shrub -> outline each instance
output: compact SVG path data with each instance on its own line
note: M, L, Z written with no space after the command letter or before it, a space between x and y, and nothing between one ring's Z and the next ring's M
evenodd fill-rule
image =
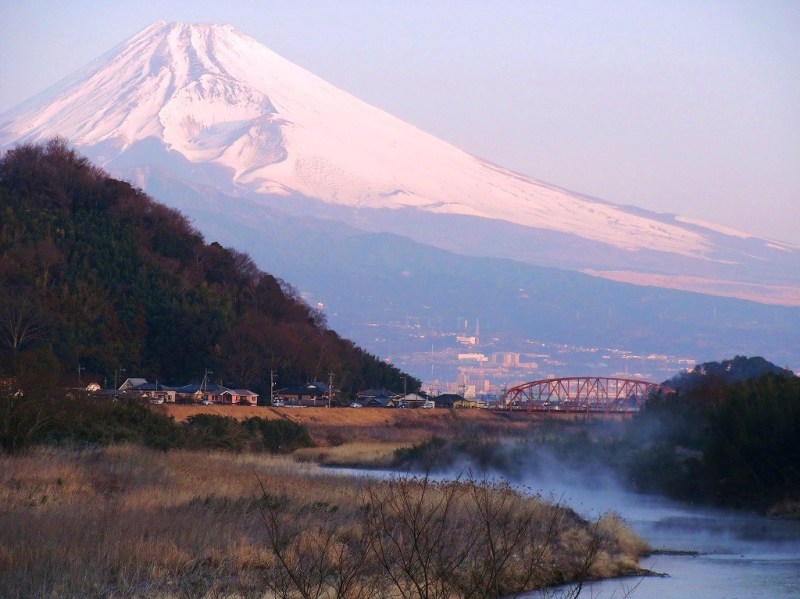
M251 435L257 436L264 449L273 453L288 453L300 448L313 446L313 442L307 429L300 424L289 420L270 420L255 417L246 419L242 424Z
M186 447L192 449L219 449L239 451L258 449L256 440L242 424L233 418L209 414L197 414L189 417L184 425L186 433Z
M76 445L80 446L107 445L119 443L135 443L163 450L184 446L183 429L171 417L158 413L139 403L131 400L116 402L110 402L93 398L61 399L61 409L57 411L41 441L49 443Z

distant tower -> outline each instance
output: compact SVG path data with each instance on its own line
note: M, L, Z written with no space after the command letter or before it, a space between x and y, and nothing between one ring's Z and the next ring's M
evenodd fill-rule
M479 345L480 341L479 340L480 333L479 324L479 318L476 318L475 337L475 345Z

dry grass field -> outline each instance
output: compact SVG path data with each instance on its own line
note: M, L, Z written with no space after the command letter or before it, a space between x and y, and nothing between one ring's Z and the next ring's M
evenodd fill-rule
M291 455L300 462L313 462L324 466L335 467L373 468L383 469L392 467L395 461L397 450L412 447L412 442L400 442L355 441L342 443L341 445L304 448L297 449Z
M535 433L539 435L556 435L586 421L586 416L573 414L542 414L498 412L479 409L447 410L309 407L311 408L169 405L153 406L180 422L195 414L211 414L239 419L258 417L266 419L287 419L307 427L316 447L296 451L293 456L302 461L312 461L328 466L383 468L391 466L397 449L408 448L428 441L433 438L481 440L522 437ZM612 427L618 423L611 419L606 424ZM597 417L590 417L591 422L596 422Z
M293 455L299 460L316 462L325 466L380 468L391 467L397 449L413 447L436 437L445 439L499 437L511 437L525 434L539 427L542 421L527 414L496 413L485 410L449 410L342 408L311 407L307 408L217 406L164 405L156 407L180 422L193 415L205 413L242 419L253 417L268 419L286 419L305 426L314 442L315 447L295 451Z
M164 404L153 408L162 410L177 420L182 421L195 414L208 413L240 419L255 417L270 419L286 418L305 425L320 423L358 427L391 426L428 426L433 428L447 426L447 422L456 419L471 422L488 424L512 420L521 426L524 422L522 417L513 419L514 415L500 414L486 410L473 409L461 410L444 410L359 408L295 407L237 406Z
M348 599L409 596L485 597L584 578L612 576L636 572L638 556L647 548L612 515L594 524L583 521L572 512L506 488L474 482L436 483L351 478L285 457L225 452L155 451L132 445L80 451L40 448L18 456L0 455L0 596L5 599L110 597L173 598L318 597ZM490 556L486 542L505 547L500 562ZM427 591L411 591L421 583Z
M205 413L235 418L241 420L252 417L268 419L287 419L303 425L308 428L318 445L336 445L346 441L367 441L417 443L435 435L447 438L466 432L493 435L507 435L522 434L538 428L543 422L562 421L567 422L575 417L568 415L535 415L524 413L495 412L477 409L447 410L309 407L303 408L248 406L203 406L172 404L152 407L182 422L193 415Z

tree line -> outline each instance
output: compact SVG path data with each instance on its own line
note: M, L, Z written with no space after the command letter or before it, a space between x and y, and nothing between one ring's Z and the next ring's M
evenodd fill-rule
M760 358L738 357L722 364L710 363L700 366L694 376L682 375L677 382L683 385L677 395L652 399L634 419L619 445L621 461L629 478L638 490L663 493L674 497L736 506L765 508L785 499L800 500L800 381L791 371L777 368Z
M238 420L232 417L208 414L196 414L180 422L135 400L111 401L86 395L80 396L59 389L51 393L24 395L4 384L0 389L0 453L19 454L34 446L64 447L81 449L122 444L133 444L164 451L177 449L200 450L223 450L235 452L270 453L290 453L298 448L314 446L307 427L287 419L271 420L255 417Z

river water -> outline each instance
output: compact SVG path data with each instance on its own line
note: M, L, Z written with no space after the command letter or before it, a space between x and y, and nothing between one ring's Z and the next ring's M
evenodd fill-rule
M658 552L642 561L640 566L667 575L663 577L642 577L604 581L587 585L580 596L594 599L620 599L627 596L637 599L800 599L800 522L771 519L753 514L731 511L702 509L656 497L641 496L609 487L590 490L578 487L564 487L556 484L538 488L541 494L558 498L591 519L608 510L615 511ZM536 481L527 481L528 488L536 489ZM543 596L535 593L526 596L531 598Z
M549 474L524 477L511 483L524 492L538 494L576 510L588 519L595 519L610 510L619 514L629 526L648 542L657 553L640 561L641 567L664 575L608 580L586 584L579 597L588 599L800 599L800 522L774 519L740 511L708 509L671 501L662 497L641 495L623 490L609 475L601 474L587 481L585 474L571 473L564 467L555 477L552 469ZM519 596L531 599L556 598L563 594L559 588ZM345 470L341 472L364 476L404 476L401 472ZM440 474L436 478L451 478Z

